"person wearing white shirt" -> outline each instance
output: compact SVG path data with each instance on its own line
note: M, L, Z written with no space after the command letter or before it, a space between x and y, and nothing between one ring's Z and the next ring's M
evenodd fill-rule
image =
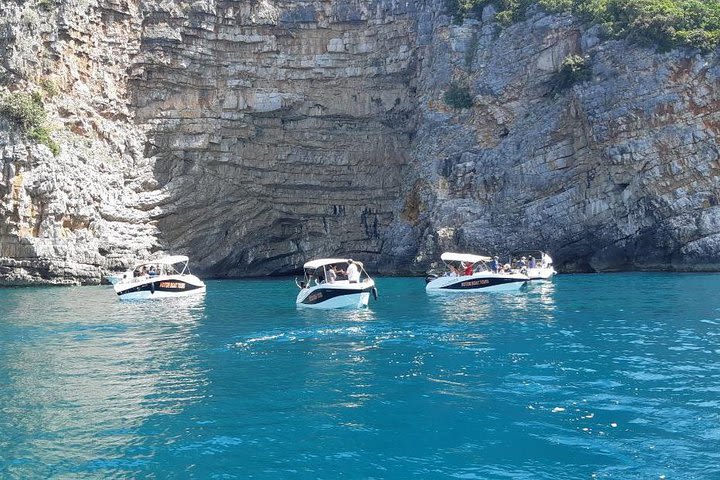
M327 283L333 283L335 282L337 278L337 274L334 265L331 265L327 272Z
M360 272L356 264L352 260L348 260L347 275L349 283L358 283L360 279Z

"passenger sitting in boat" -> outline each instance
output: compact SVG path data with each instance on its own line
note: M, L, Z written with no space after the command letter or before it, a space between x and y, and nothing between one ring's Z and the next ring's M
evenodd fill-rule
M335 272L337 276L337 280L346 280L347 278L347 273L346 271L339 268L335 267Z
M529 268L533 269L537 267L536 259L532 256L530 256L529 259Z
M327 283L333 283L335 282L337 278L337 274L335 265L331 265L328 270L327 273Z
M498 256L494 256L491 262L490 263L490 269L491 269L493 273L498 273L500 269L500 265Z
M360 274L359 270L357 266L352 259L348 260L347 275L349 283L358 283L360 278Z
M503 265L503 267L502 271L505 273L510 273L512 269L511 270L511 265L508 263L507 263Z
M468 276L473 274L473 272L472 263L468 262L464 264L464 275Z
M523 256L516 264L516 268L521 269L526 267L527 265L526 261L526 257Z
M148 271L149 276L156 276L157 274L157 270L156 272L155 266L150 266L149 273Z

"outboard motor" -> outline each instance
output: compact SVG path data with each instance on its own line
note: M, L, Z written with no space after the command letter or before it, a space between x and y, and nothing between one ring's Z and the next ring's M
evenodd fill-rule
M372 289L372 293L375 301L379 300L378 299L378 292L376 287L373 287Z

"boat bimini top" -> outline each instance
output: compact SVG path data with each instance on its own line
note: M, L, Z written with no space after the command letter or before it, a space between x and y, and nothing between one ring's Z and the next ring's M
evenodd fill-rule
M441 259L447 264L454 262L458 262L475 264L482 262L490 262L492 259L492 257L469 254L461 253L446 252L441 255Z
M321 267L330 265L339 264L349 263L349 259L328 258L326 259L318 259L310 261L305 263L303 267L306 270L315 270ZM355 263L362 267L362 262L352 260L354 264Z
M148 260L134 266L132 271L136 271L143 267L156 266L161 267L172 267L173 265L182 263L183 265L180 271L175 270L180 274L184 274L189 273L188 265L189 257L184 255L174 255L163 257L153 260Z

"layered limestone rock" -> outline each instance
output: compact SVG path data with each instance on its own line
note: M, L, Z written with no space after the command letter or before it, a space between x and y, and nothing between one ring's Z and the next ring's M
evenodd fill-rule
M717 270L720 233L719 179L720 71L717 55L702 56L681 50L663 54L617 41L600 41L598 28L586 29L570 16L552 16L537 11L526 20L501 31L486 9L485 22L469 21L461 26L451 25L447 18L437 17L426 39L418 72L418 132L409 157L418 167L404 194L404 220L394 227L397 236L404 235L393 251L408 256L417 249L416 265L423 266L444 249L505 253L520 248L549 249L564 271L639 269ZM571 54L585 57L591 72L590 79L564 90L558 88L558 72L564 59ZM452 81L468 86L475 106L461 111L452 110L442 102L441 97ZM417 239L411 247L403 248L409 240Z
M168 248L189 253L204 273L220 276L257 275L288 272L301 267L306 259L336 254L372 260L382 252L384 232L396 217L392 209L399 195L412 132L415 28L415 4L381 0L370 2L341 1L331 2L228 2L158 3L145 12L141 52L134 64L132 86L138 119L150 126L150 152L158 157L154 174L168 195L161 206L167 215L158 222Z
M412 130L415 27L415 3L380 2L158 1L68 1L31 4L13 1L1 11L8 47L2 52L7 91L35 91L49 77L63 94L44 103L58 127L53 135L63 150L55 159L7 122L2 127L4 223L0 261L6 283L98 281L102 270L116 268L160 250L189 254L200 274L230 276L286 272L298 268L307 258L339 252L349 256L375 258L382 252L383 233L395 217L392 208L399 196ZM61 180L51 183L51 170Z
M345 255L364 260L370 268L387 273L422 271L446 249L493 253L532 247L549 249L564 270L665 269L720 269L720 205L718 194L719 70L717 56L678 51L663 54L601 38L599 29L585 27L569 16L532 12L526 21L501 29L489 8L480 20L452 26L441 0L398 2L387 0L255 0L251 1L67 0L28 2L13 0L0 4L0 92L40 92L62 152L57 156L31 140L8 118L0 118L0 280L3 284L97 282L101 274L161 251L190 254L196 271L204 275L233 276L289 273L311 257ZM591 79L561 90L556 79L562 62L570 53L587 57ZM467 86L474 105L464 111L451 108L442 100L451 83Z
M33 2L7 1L0 6L1 96L35 93L42 96L52 135L60 147L60 153L54 157L49 148L30 140L14 122L0 116L0 284L52 283L56 284L99 283L103 271L119 269L138 256L143 257L159 249L155 221L161 194L153 175L153 160L144 156L145 142L144 130L134 124L127 89L128 66L139 45L140 24L135 2L84 1L49 4L43 9Z

